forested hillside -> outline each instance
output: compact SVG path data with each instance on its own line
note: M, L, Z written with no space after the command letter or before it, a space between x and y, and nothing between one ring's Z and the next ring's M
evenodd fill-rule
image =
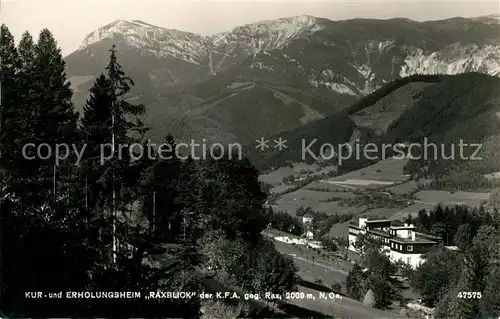
M426 156L422 156L424 149L415 149L412 155L416 157L421 156L421 160L413 160L408 167L408 173L418 176L435 178L443 187L455 189L476 189L480 187L491 187L491 182L483 178L483 174L490 174L498 171L499 163L496 154L498 149L496 143L500 129L500 122L497 113L500 109L500 82L498 78L476 73L471 73L452 76L441 82L424 90L419 100L390 126L384 140L393 142L419 143L423 145L425 139L428 144L434 143L438 148L429 147ZM461 154L460 150L460 142L465 145Z
M478 73L465 73L456 75L415 75L393 81L371 94L361 99L346 110L352 119L346 118L346 112L342 111L319 121L280 135L290 141L292 147L284 151L268 151L255 163L272 163L278 166L289 161L299 161L302 153L299 143L305 138L306 146L314 139L318 140L312 149L316 155L322 144L329 143L337 146L350 141L352 131L358 131L360 149L371 143L377 145L377 157L371 153L370 157L382 158L400 154L394 152L394 146L400 143L419 143L410 150L413 157L405 170L415 178L432 178L434 187L449 189L476 190L482 188L493 188L499 183L494 179L486 179L484 175L498 172L499 163L497 154L500 129L500 78ZM340 173L350 171L375 163L378 159L369 159L361 151L360 156L345 160L339 168ZM400 93L398 91L413 83L426 83L430 84ZM329 160L332 165L338 163L337 157ZM377 105L377 109L366 113L373 105ZM414 94L409 97L401 97L397 94ZM386 125L387 129L374 130ZM464 151L459 151L462 142ZM400 101L408 104L399 106ZM390 146L384 150L383 144Z
M415 223L419 231L429 232L442 237L444 245L456 245L459 250L449 250L443 246L437 247L426 256L426 262L415 270L408 272L412 285L421 295L424 303L430 307L436 307L436 318L473 318L478 316L497 317L500 313L500 269L497 261L500 251L498 241L500 229L498 210L488 212L483 209L472 209L465 206L445 207L440 206L429 212L421 211L416 218L408 218L407 222ZM496 208L499 202L491 202Z
M246 160L229 159L181 160L172 151L159 156L156 149L150 149L155 157L141 156L136 149L123 151L120 146L136 143L144 145L142 138L147 129L138 119L145 111L145 106L133 104L125 99L134 83L123 71L115 47L110 47L108 64L92 85L79 123L72 101L72 91L66 77L61 52L51 32L45 28L35 43L29 33L25 33L17 46L7 27L1 25L1 117L0 206L2 217L0 233L0 314L7 317L176 317L197 318L208 305L196 295L186 299L161 298L145 300L144 296L150 292L163 291L213 292L231 290L250 293L294 291L296 283L296 269L291 259L281 254L260 233L268 225L268 213L263 207L266 197L257 178L259 172ZM143 298L48 298L48 293L69 292L141 292ZM257 316L255 308L220 301L209 307L234 311L234 316ZM47 143L53 150L48 156L36 154L36 146ZM165 128L165 145L175 150L175 141ZM25 298L25 292L42 292L44 299ZM261 303L260 311L267 308L266 316L275 316L269 305ZM108 157L103 161L102 144L114 146L106 148ZM57 143L62 153L54 153ZM34 148L24 149L29 142Z

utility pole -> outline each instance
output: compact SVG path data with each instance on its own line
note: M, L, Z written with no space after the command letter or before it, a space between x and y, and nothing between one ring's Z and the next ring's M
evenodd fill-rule
M1 167L0 169L0 304L4 305L4 293L3 270L3 264L4 264L2 252L3 250L3 233L2 229L3 217L3 210L4 198L6 194L3 193L4 189L3 182L4 181L3 176L3 171ZM0 315L4 315L1 313L0 311Z
M112 257L113 263L116 263L117 248L116 229L116 211L115 206L116 200L115 183L114 172L114 168L112 165ZM112 107L112 148L113 160L115 155L115 103L113 100Z
M85 207L88 212L88 179L86 176L85 181Z
M183 216L183 225L184 225L183 229L184 245L186 242L186 212L184 209Z
M56 204L56 166L54 163L53 170L53 196L54 208Z
M152 228L153 236L155 232L156 214L156 193L154 190L153 195L153 207L152 224Z
M3 175L3 170L0 166L0 304L3 305L4 303L4 288L3 275L2 277L3 271L3 257L2 253L3 249L3 234L2 230L3 214L3 205L6 194L4 194L4 188L3 184L4 180ZM2 135L2 127L3 115L1 111L2 110L1 103L1 82L0 85L0 138ZM0 159L1 155L2 149L0 149ZM4 315L1 312L0 310L0 315Z

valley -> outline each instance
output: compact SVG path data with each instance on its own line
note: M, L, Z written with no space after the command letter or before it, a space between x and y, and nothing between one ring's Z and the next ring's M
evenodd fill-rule
M500 315L500 248L498 240L500 233L500 21L496 15L467 18L456 17L433 21L414 21L407 18L330 20L306 14L239 25L220 33L205 35L154 25L141 20L115 20L88 33L77 50L63 57L53 34L44 28L36 41L26 32L18 42L2 24L2 103L0 107L0 163L2 223L0 227L0 315L11 317L46 317L56 309L56 316L152 317L227 318L245 317L298 318L474 318L484 315ZM160 300L26 300L22 292L79 290L86 291L193 292L239 294L246 298L164 298ZM48 144L48 140L87 147L77 165L55 162L56 155L26 157L25 145ZM212 151L212 146L234 144L243 150L241 159ZM99 163L105 143L113 151L117 142L120 155ZM462 291L480 292L484 298L457 298ZM168 156L152 158L145 156L144 147ZM131 145L143 147L139 152L130 151ZM332 293L332 298L318 298L324 293ZM122 157L122 145L131 152ZM273 295L268 300L254 296ZM282 300L288 294L297 298Z
M426 189L419 185L403 172L403 167L409 161L389 159L380 161L374 165L331 178L318 179L313 165L296 164L291 168L285 168L260 176L260 180L273 185L271 192L272 201L270 205L274 211L283 211L301 220L302 216L297 214L299 206L309 208L315 212L324 213L330 216L335 214L352 216L351 221L361 217L372 219L389 219L400 223L410 216L417 218L421 210L432 211L439 205L446 206L464 205L471 207L478 207L485 204L490 196L490 192L454 192ZM352 270L352 264L361 258L350 251L345 261L339 253L333 254L324 249L314 249L298 244L288 244L276 239L285 237L292 238L296 237L288 233L269 229L264 234L274 239L275 246L279 251L292 257L299 270L298 274L303 281L314 283L319 283L319 287L304 287L299 285L299 291L317 293L323 289L329 289L335 284L340 284L344 293L347 274ZM302 307L320 312L325 315L331 314L355 318L399 318L401 308L395 304L388 310L380 312L366 307L344 295L343 300L325 301L298 300L293 303ZM350 221L333 224L322 236L347 240ZM297 180L311 178L316 180L290 192L285 185L297 182L279 182L279 177L291 176L294 172ZM388 194L383 203L374 198L368 201L361 199L371 194ZM415 302L419 297L413 290L403 290L408 302ZM412 312L411 318L420 318L418 312ZM394 206L387 203L401 201L402 196L404 201ZM353 308L347 305L353 303Z

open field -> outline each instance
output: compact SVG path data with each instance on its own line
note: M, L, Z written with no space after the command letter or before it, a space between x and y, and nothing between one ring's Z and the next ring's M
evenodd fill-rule
M280 184L270 189L270 194L278 194L283 193L289 190L294 188L294 186L293 185L285 184Z
M313 190L329 191L334 192L349 192L353 189L344 186L342 185L334 184L322 181L314 181L304 187L304 189Z
M395 182L387 181L372 180L362 179L346 179L348 180L336 181L325 181L327 182L336 185L343 185L356 187L357 186L370 186L368 185L384 186L393 185L394 183Z
M351 179L360 180L368 180L394 182L400 182L408 180L409 176L403 173L403 169L408 161L407 159L401 159L389 158L380 161L373 165L351 172L345 174L331 179L329 180L336 181L343 181Z
M418 212L423 209L427 211L434 209L437 205L441 204L444 206L463 205L472 206L479 206L482 202L488 200L489 193L458 192L452 194L452 193L445 191L438 191L427 190L418 192L414 195L417 199L414 204L403 209L389 218L394 220L399 219L403 219L407 217L409 213L413 216L417 216Z
M384 189L393 193L402 195L405 194L410 194L417 190L418 190L418 186L416 182L414 180L410 180L410 181L390 187Z
M382 98L373 105L362 110L354 114L352 118L355 122L357 126L369 128L373 129L380 133L385 132L388 126L395 120L402 115L405 110L414 105L417 99L414 93L421 91L428 86L434 84L417 82L405 85L388 95Z
M433 209L436 205L432 204L424 203L419 202L400 210L401 211L397 213L390 217L391 220L400 220L404 219L408 217L408 213L412 215L412 217L416 217L417 216L419 211L423 209L427 210L428 211Z
M283 178L287 177L291 175L295 177L303 177L320 176L337 170L335 166L331 166L320 168L317 164L294 163L292 167L281 167L269 173L265 174L259 176L259 180L270 184L274 186L281 185Z
M372 219L384 216L389 219L390 218L395 215L401 211L401 208L378 208L363 212L362 216L364 216L368 217Z
M365 209L362 207L355 207L341 206L338 201L336 202L321 202L316 199L312 198L305 198L303 199L295 197L285 196L294 193L290 193L277 200L275 205L272 206L277 210L285 211L294 216L296 212L297 208L310 206L313 210L323 212L332 215L336 213L340 215L341 214L352 214L356 215L362 212Z
M344 189L354 191L358 189L363 190L375 190L384 188L395 184L394 182L388 181L371 180L365 179L349 179L340 181L328 180L323 180L322 183L329 184L344 188Z
M317 191L313 191L304 189L300 189L293 192L283 195L282 198L284 200L304 200L319 201L326 200L332 197L342 196L342 198L349 197L350 193L340 193L342 192L337 193Z
M451 196L451 193L447 191L435 190L424 190L418 192L414 194L414 196L417 200L428 203L436 204L440 202L442 202Z
M418 192L414 195L420 202L436 205L440 203L444 205L460 205L479 206L482 201L488 200L490 193L461 192L452 193L445 191L441 191L426 190Z

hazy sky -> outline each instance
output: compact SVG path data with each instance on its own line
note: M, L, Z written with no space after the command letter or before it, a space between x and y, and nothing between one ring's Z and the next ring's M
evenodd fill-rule
M18 41L23 31L29 31L36 37L40 30L46 27L52 31L66 55L77 49L86 35L100 27L117 19L132 20L140 20L163 27L194 32L205 35L228 30L238 25L264 20L305 14L337 20L360 17L367 18L384 18L404 17L419 21L440 19L458 16L469 17L500 13L500 0L492 1L411 1L407 0L377 1L370 0L360 1L345 0L339 1L215 1L127 0L1 0L1 21L7 25Z

